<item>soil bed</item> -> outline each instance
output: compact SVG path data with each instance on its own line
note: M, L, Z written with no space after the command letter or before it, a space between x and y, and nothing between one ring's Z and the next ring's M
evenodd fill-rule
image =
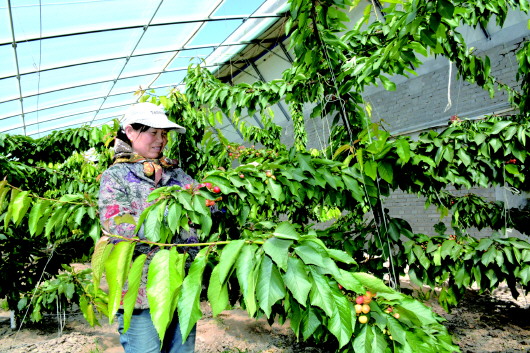
M452 334L456 343L460 346L463 353L515 353L530 352L530 297L520 296L516 302L505 288L500 288L490 295L479 295L473 291L469 291L459 306L446 314L433 299L425 303L431 306L433 310L447 319L445 325ZM226 311L214 318L207 303L202 303L203 317L198 324L196 353L259 353L316 353L327 352L325 348L312 347L306 344L297 343L288 326L275 323L272 327L264 320L256 320L249 318L245 312L239 309ZM8 312L0 312L0 353L115 353L122 352L115 324L109 325L107 321L94 328L90 327L79 313L70 314L66 318L66 323L59 337L58 321L53 317L47 317L44 325L35 326L27 325L20 330L11 330Z

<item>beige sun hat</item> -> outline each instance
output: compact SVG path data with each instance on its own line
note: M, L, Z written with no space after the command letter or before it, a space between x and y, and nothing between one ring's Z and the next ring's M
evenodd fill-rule
M160 106L147 102L143 102L141 103L137 103L131 106L125 113L120 123L124 127L135 123L139 123L153 128L174 129L181 133L185 133L187 129L169 120L162 106Z

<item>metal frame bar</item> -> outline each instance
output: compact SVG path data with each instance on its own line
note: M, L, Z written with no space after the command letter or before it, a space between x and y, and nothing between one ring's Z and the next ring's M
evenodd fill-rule
M146 56L162 54L192 50L202 49L209 48L215 48L232 46L247 45L257 44L258 40L254 40L250 41L243 41L238 43L216 44L211 44L187 47L181 47L177 49L158 51L140 54L136 54L128 56L121 56L104 59L81 62L77 62L73 64L51 67L39 70L37 72L45 72L54 70L74 67L83 65L117 60L142 57ZM0 77L0 80L14 78L18 75L11 75L9 76ZM20 73L20 76L35 74L37 71L28 72ZM258 42L265 43L275 41L275 39L271 39L267 40L261 40ZM167 72L175 71L171 70Z
M250 66L254 69L260 78L260 79L262 82L266 82L266 81L263 75L262 75L254 61L249 61ZM291 121L290 117L282 103L280 101L276 103L283 114L287 121Z
M160 0L159 4L153 13L147 25L144 26L142 34L137 39L136 43L131 51L131 53L126 59L120 71L114 80L106 95L98 108L89 124L92 125L92 123L106 101L125 69L129 61L131 56L139 45L151 23L154 19L164 0Z
M185 41L184 46L185 46L195 38L195 36L199 33L201 29L205 24L205 22L202 22L199 26L193 33L189 35L187 40ZM177 55L178 55L179 51L176 51L172 56L166 63L163 68L162 72L164 72L173 61ZM208 16L209 19L213 13L220 7L224 0L218 0L216 5L212 10ZM147 86L147 88L150 88L153 83L160 78L161 73L160 73L156 75L156 76Z
M7 0L10 23L11 32L12 36L12 45L14 53L15 61L16 66L17 76L16 76L18 84L19 98L21 109L21 116L23 127L24 135L26 135L26 127L24 109L22 90L20 75L19 62L16 47L17 49L17 43L16 43L14 27L12 14L12 10L11 1Z
M271 18L280 18L286 16L283 14L275 13L273 14L269 14L250 16L239 16L211 17L200 19L187 20L170 22L158 23L150 24L149 27L155 27L179 24L188 24L204 22L211 22L231 20L244 20L248 19ZM53 35L36 38L30 38L21 40L15 43L23 43L36 41L50 39L60 38L64 37L88 34L106 32L123 30L134 29L146 29L147 25L134 25L132 26L127 26L86 31L75 32L64 34ZM0 46L13 44L10 42L6 42L4 43L0 43ZM7 1L10 9L10 0Z
M284 42L279 42L278 45L281 48L285 55L288 61L292 64L294 61L290 55L290 54L287 49L283 43Z
M58 92L73 88L82 87L97 84L105 83L114 81L116 79L108 79L110 80L105 80L87 83L79 84L75 86L71 86L63 88L51 90L43 92L39 92L38 94L32 94L24 96L24 98L34 97L35 96L50 93ZM128 76L118 79L118 81L137 77L157 74L163 72L157 71L158 72L145 73L141 75ZM186 71L188 68L180 68L176 69L164 71L164 73L169 73L181 71ZM17 99L10 99L5 101L0 101L0 104L12 101ZM203 67L216 67L220 65L209 65ZM158 86L157 88L166 87L170 87L168 86ZM98 97L101 98L103 97Z
M255 44L268 51L270 51L263 43L278 42L278 38L227 43L213 44L185 47L195 37L199 30L190 35L183 47L173 50L169 50L140 54L133 54L149 27L154 27L181 24L200 23L199 29L208 22L235 20L262 19L285 17L284 13L265 14L261 15L213 17L214 9L207 18L161 23L151 23L164 0L160 0L159 4L147 25L128 26L100 29L39 37L16 40L11 12L12 8L9 0L8 1L11 23L12 41L7 43L0 43L0 46L11 44L14 49L15 58L17 69L17 74L12 76L0 77L0 81L4 79L17 78L19 87L19 99L21 106L21 114L12 115L0 118L0 121L19 116L22 116L22 126L26 135L26 127L41 124L39 123L58 121L66 118L89 113L95 113L90 122L79 123L92 125L94 121L101 121L109 117L96 119L99 112L106 109L113 109L125 105L117 105L113 107L103 108L108 98L133 92L125 92L110 94L119 80L151 75L156 75L146 89L153 88L175 87L182 83L152 87L162 74L187 70L188 68L167 69L176 56L182 51L193 50L205 48L217 48L239 45L245 46ZM142 29L143 30L129 56L117 57L58 66L21 73L16 48L18 43L36 42L51 39L87 34L123 30ZM22 92L21 81L21 76L79 66L87 64L126 59L119 73L115 78L96 82L85 83L37 93L24 96ZM106 94L80 100L73 100L41 109L37 108L29 112L33 113L80 102L103 99L97 110L92 109L85 111L53 118L43 121L26 124L24 106L23 99L49 93L58 92L76 87L80 87L112 82L111 86ZM134 57L141 57L165 53L174 53L161 71L153 73L146 72L125 77L121 77L130 59ZM227 64L225 62L205 67L217 68ZM40 134L57 129L52 128L34 133L30 135ZM6 131L20 129L19 125ZM237 72L244 72L246 68L239 68ZM216 9L222 4L223 0L219 0ZM10 99L0 103L13 101L16 99ZM262 126L261 122L255 118L257 123ZM235 129L241 138L241 133Z

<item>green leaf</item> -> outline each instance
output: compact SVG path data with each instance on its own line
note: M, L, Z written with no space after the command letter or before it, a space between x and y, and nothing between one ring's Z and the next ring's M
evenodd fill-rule
M310 306L301 320L302 328L302 334L305 341L322 325L322 323L316 313L316 310L311 307Z
M85 319L91 326L94 326L99 323L96 317L93 305L88 303L88 300L86 295L81 295L79 298L79 307L82 312Z
M186 255L177 253L177 249L174 247L169 250L165 249L159 250L154 256L149 266L147 284L146 288L152 321L157 331L161 341L163 341L165 333L174 315L184 275L184 265Z
M438 11L444 18L451 19L453 18L453 16L455 8L453 4L450 1L446 0L439 0L438 3Z
M328 328L332 334L336 337L339 342L339 347L341 348L351 341L353 326L352 317L355 318L355 315L352 303L344 296L338 292L333 292L333 298L335 302L333 315L330 318L328 324Z
M0 180L0 214L4 209L5 207L4 202L8 193L12 190L10 189L12 188L6 187L7 182L6 180L2 180L1 182Z
M377 166L378 172L380 177L387 182L387 183L392 184L393 180L393 170L392 165L388 164L390 163L380 162Z
M446 240L442 243L441 250L441 258L444 259L448 256L451 255L452 251L453 248L456 243L454 240L448 239L450 240Z
M510 121L498 121L500 122L496 122L493 126L490 133L492 135L498 134L500 132L508 126L514 123Z
M17 196L13 202L12 219L17 227L21 222L28 209L31 204L31 198L28 197L29 193L28 191L21 191Z
M491 263L494 263L495 261L497 251L494 246L492 246L483 254L481 258L481 262L486 266L487 266Z
M216 266L213 270L211 274L207 292L208 299L211 305L212 309L212 314L214 317L223 311L227 309L229 305L229 301L228 290L227 282L222 282L219 277L220 267Z
M390 316L388 317L387 318L387 325L388 329L394 340L404 345L406 344L406 331L403 327L398 320L391 316Z
M200 215L200 219L201 231L203 235L204 236L208 236L206 235L210 234L211 228L213 224L213 222L210 214L206 215Z
M266 254L270 256L277 266L285 271L287 269L287 265L289 254L289 249L294 242L291 240L281 239L274 237L272 237L264 242L263 248Z
M363 202L364 198L364 193L358 181L354 178L346 174L343 174L342 177L344 181L345 187L352 192L352 196L354 197L356 201L361 202Z
M254 275L254 270L256 262L255 253L257 250L257 246L252 244L247 244L242 249L236 263L236 272L238 280L243 296L243 301L244 299L246 309L250 316L254 316L257 309L257 305L255 295L256 282L257 276Z
M209 216L210 214L210 210L206 205L206 198L201 195L194 195L192 199L193 207L194 210L199 213L203 215Z
M418 326L420 327L437 324L438 322L436 317L432 310L425 305L416 300L408 298L404 298L400 303L401 304L395 306L395 310L400 314L400 321L409 322L411 326Z
M394 82L391 81L386 77L382 75L379 75L378 77L381 81L386 91L394 91L396 90L396 86Z
M376 352L372 348L372 344L374 337L372 326L368 325L364 325L359 333L355 338L353 342L353 348L355 353L369 353Z
M463 148L459 148L457 152L457 155L464 165L467 167L471 164L471 158L469 154Z
M407 163L410 159L411 156L410 147L409 143L404 139L400 138L395 141L396 151L402 163L403 164Z
M518 275L519 279L520 277L521 279L522 284L526 286L530 280L530 266L523 266L521 270Z
M122 289L126 278L127 278L135 244L127 241L123 241L116 244L113 248L105 262L104 268L105 266L106 278L109 286L108 299L108 310L109 322L112 323L114 316L120 305L122 297Z
M377 169L378 165L377 162L376 162L372 160L367 160L364 165L364 170L365 174L373 180L376 180L377 174Z
M190 267L189 273L185 278L182 284L181 293L178 303L178 314L180 329L184 341L188 336L194 326L202 316L202 312L200 308L200 296L202 289L202 282L204 270L208 262L207 254L209 250L208 248L203 248L197 255Z
M297 161L298 159L300 169L305 170L303 171L308 171L310 174L315 175L317 174L315 170L311 165L311 156L304 154L300 153L296 154Z
M38 226L43 223L38 221L45 215L45 211L48 209L50 202L46 200L39 200L32 208L30 212L28 223L28 226L31 236L38 235L42 232L43 228Z
M352 274L354 278L358 281L369 290L372 292L383 293L391 293L394 291L384 283L384 281L374 276L367 273L360 272L356 272Z
M516 175L520 174L519 170L517 166L512 164L506 164L505 167L506 171L511 174Z
M218 278L221 284L225 283L230 272L233 266L237 259L242 248L245 243L245 240L241 239L232 241L225 246L222 251L220 256L218 266L217 264L218 272Z
M311 289L310 296L311 305L319 307L325 312L327 316L331 317L335 309L335 303L333 299L333 295L331 289L331 285L323 274L318 271L318 269L313 266L309 266L310 271L313 284Z
M108 242L108 237L102 237L96 242L94 250L92 255L91 262L92 276L95 292L99 288L101 277L103 273L104 269L105 263L108 257L114 246Z
M487 249L493 244L493 240L489 238L482 238L479 242L479 243L475 249L475 251L483 251Z
M4 219L4 230L7 231L8 226L9 222L11 219L13 211L13 206L12 208L13 203L17 196L20 190L14 189L11 190L11 195L10 202L8 205L7 211L6 211Z
M202 181L204 182L208 182L212 183L213 186L219 186L223 194L236 193L237 191L232 186L231 182L226 178L216 175L209 175Z
M286 294L285 286L283 280L279 271L271 259L267 256L263 256L260 268L256 290L256 294L260 307L268 318L270 318L272 306L279 300L284 298Z
M176 193L173 193L173 195L177 197L177 199L185 209L189 211L193 211L192 200L192 196L190 193L186 192L180 192Z
M149 240L153 242L159 242L161 239L161 233L162 217L165 211L165 202L164 205L158 203L154 208L150 209L145 220L144 225L144 231L145 237Z
M145 254L140 254L134 261L129 272L128 279L127 277L128 288L123 298L124 320L124 333L128 330L136 301L138 295L138 291L140 286L143 269L147 255Z
M81 206L77 208L77 209L74 216L74 221L76 225L82 225L83 223L83 218L85 215L87 211L85 207ZM126 222L129 223L136 225L136 223L131 215L128 215L132 218L132 222ZM126 220L130 220L127 218L126 216ZM117 216L116 218L115 216L115 222L116 220Z
M307 298L312 285L306 272L306 267L300 259L292 257L289 257L287 263L287 270L284 275L284 280L285 284L290 291L292 295L302 306L306 306Z
M285 197L281 186L278 182L271 178L269 178L268 181L267 188L269 191L273 199L278 200L276 201L281 202L283 201Z
M352 291L358 293L362 293L365 291L365 287L354 277L352 272L347 271L340 269L339 270L340 276L336 277L336 280L347 290Z
M182 213L182 206L180 203L174 202L168 207L167 223L169 228L172 233L176 233L179 230L180 226L180 221Z
M350 264L356 264L356 261L346 252L342 250L334 249L327 249L327 251L330 257L335 260L343 263Z
M278 226L273 233L274 236L283 239L299 240L300 236L295 227L291 223L287 222L283 222L278 225Z

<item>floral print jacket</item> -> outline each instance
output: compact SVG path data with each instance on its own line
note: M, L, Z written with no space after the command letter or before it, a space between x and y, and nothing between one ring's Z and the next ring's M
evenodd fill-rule
M158 187L190 184L195 181L180 168L164 168L161 179L156 186L154 180L144 174L144 168L142 163L118 163L113 165L102 174L100 181L99 208L100 220L103 228L109 233L129 237L137 236L141 239L145 239L142 228L136 236L134 233L135 225L128 223L116 224L115 217L129 214L137 221L144 210L153 203L146 202L148 195ZM151 257L147 259L144 268L135 308L140 309L145 309L149 307L146 290L147 272ZM193 243L198 242L194 228L188 232L184 231L177 235L173 239L175 243ZM137 244L135 254L151 252L151 248L145 244ZM127 292L127 283L122 294Z

